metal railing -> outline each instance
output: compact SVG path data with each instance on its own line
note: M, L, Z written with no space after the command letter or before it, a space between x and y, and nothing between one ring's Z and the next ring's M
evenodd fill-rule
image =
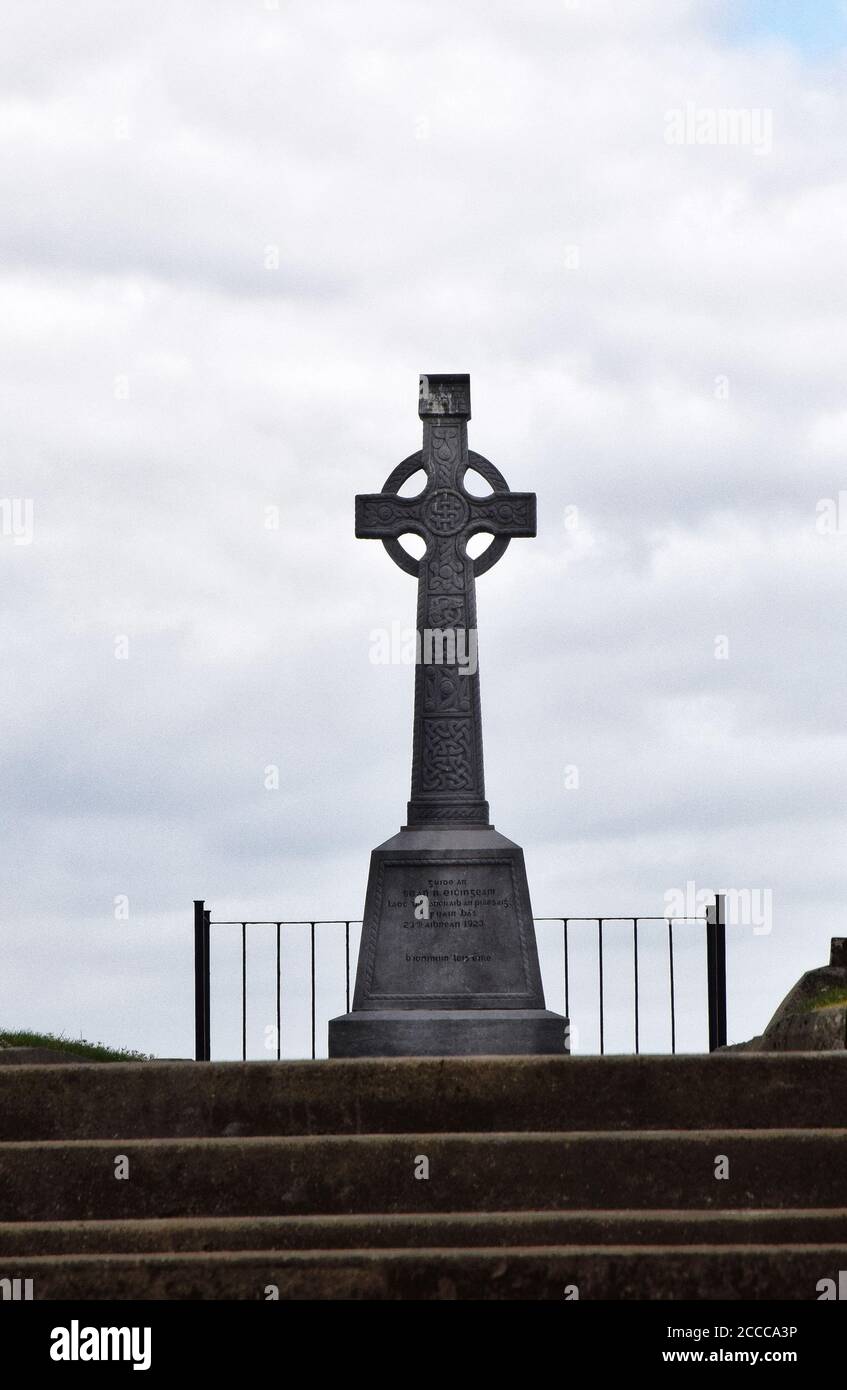
M570 933L575 924L597 924L597 946L600 1055L605 1053L606 1005L605 1001L604 924L631 922L634 1020L634 1052L640 1053L640 1013L639 924L665 922L667 927L671 1044L671 1052L676 1053L677 1032L674 945L674 925L703 923L706 927L708 1036L710 1052L727 1043L726 933L725 894L715 894L715 904L707 909L707 915L674 917L629 915L540 917L535 922L561 922L564 959L563 982L564 1014L570 1019ZM212 926L241 928L241 1058L247 1059L247 927L266 926L275 927L275 968L276 1058L281 1060L282 1010L281 928L308 927L310 954L310 1015L311 1059L316 1058L316 927L344 927L345 990L346 1012L350 1011L351 985L350 928L361 924L361 919L276 919L213 920L204 900L194 900L195 1031L195 1060L211 1060L210 1013L211 1001L210 943Z

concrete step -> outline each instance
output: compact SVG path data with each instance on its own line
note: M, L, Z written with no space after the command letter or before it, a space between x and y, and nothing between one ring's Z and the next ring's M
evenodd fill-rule
M0 1268L13 1257L25 1255L213 1251L251 1251L446 1248L631 1245L814 1245L843 1243L847 1237L847 1208L827 1210L691 1211L645 1211L503 1212L492 1214L471 1212L357 1216L180 1218L115 1221L0 1223Z
M824 1128L844 1125L847 1112L847 1053L789 1054L729 1054L698 1056L356 1059L321 1062L190 1063L172 1062L0 1068L0 1139L130 1138L439 1132L536 1131L659 1129Z
M44 1142L0 1144L0 1220L116 1219L176 1216L391 1213L530 1210L695 1208L700 1209L847 1207L847 1129L808 1130L663 1131L592 1134L561 1133L368 1135L272 1138ZM730 1158L730 1180L714 1179L717 1155ZM117 1155L129 1159L129 1179L115 1179ZM414 1177L420 1155L429 1159L429 1179Z
M847 1243L803 1246L650 1246L562 1247L538 1249L366 1250L270 1253L251 1252L21 1257L8 1267L8 1277L33 1278L33 1299L220 1299L266 1300L275 1288L280 1299L451 1300L455 1299L564 1300L576 1285L580 1299L724 1299L815 1300L820 1279L838 1279L838 1270L847 1269ZM792 1321L789 1314L781 1314L768 1320L784 1326Z

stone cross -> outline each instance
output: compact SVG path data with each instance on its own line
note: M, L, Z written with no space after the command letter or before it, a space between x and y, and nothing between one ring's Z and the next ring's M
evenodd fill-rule
M356 496L356 536L382 540L390 556L402 569L418 578L417 638L411 799L408 804L408 827L439 824L488 825L489 808L485 798L476 627L475 578L500 560L512 537L533 537L536 533L536 494L512 492L497 467L467 447L467 422L470 418L470 378L466 375L420 376L419 414L423 421L423 449L409 456L393 470L379 493ZM493 490L483 498L470 495L463 483L469 468L480 474ZM426 542L426 552L419 561L407 552L398 539L405 533L416 533ZM397 495L404 483L423 468L427 484L419 495L409 498ZM469 539L482 531L495 537L484 554L472 559L466 551Z
M356 497L356 535L381 540L394 562L418 578L418 631L411 795L407 824L371 852L352 1009L329 1022L328 1041L330 1057L559 1054L567 1050L566 1019L546 1009L523 850L490 824L484 786L476 632L475 579L501 558L512 537L535 535L535 495L511 492L497 468L466 446L471 391L468 376L422 376L419 410L423 423L423 448L393 469L381 492ZM491 490L485 498L472 495L465 485L469 469L481 475ZM407 531L422 537L426 551L418 560L399 543ZM468 555L469 538L484 532L495 537L476 559ZM427 476L417 496L400 496L405 484L422 469Z

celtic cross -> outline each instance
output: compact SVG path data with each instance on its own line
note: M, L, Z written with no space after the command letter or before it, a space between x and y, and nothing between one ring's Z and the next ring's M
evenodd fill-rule
M417 634L411 799L408 804L408 827L441 823L487 825L489 812L485 797L479 684L477 664L475 578L489 569L501 558L512 538L536 535L536 494L511 492L499 469L467 446L467 422L470 418L470 377L464 374L420 377L419 414L423 422L423 447L395 467L379 493L356 496L356 537L380 539L394 562L418 579ZM464 477L469 468L482 475L493 491L479 498L466 491ZM422 468L427 475L423 491L413 498L397 495L404 483ZM466 551L469 539L482 531L495 537L482 555L472 559ZM426 542L426 552L417 560L399 542L404 533L416 533Z

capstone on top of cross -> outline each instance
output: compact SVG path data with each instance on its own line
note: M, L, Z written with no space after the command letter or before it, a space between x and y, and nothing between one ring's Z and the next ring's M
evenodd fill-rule
M470 376L466 374L421 374L419 378L419 414L421 418L436 417L471 418L470 389Z

